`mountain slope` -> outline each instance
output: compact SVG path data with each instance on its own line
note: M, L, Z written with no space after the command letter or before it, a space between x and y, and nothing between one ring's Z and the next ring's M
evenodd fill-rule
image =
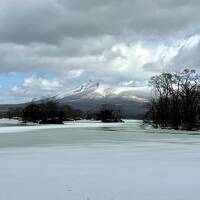
M140 93L142 88L141 87L139 92L138 88L130 87L109 87L103 86L96 82L91 81L87 81L89 82L83 84L79 87L69 92L65 93L61 93L51 98L50 99L65 103L65 101L77 101L81 99L95 100L106 99L113 99L117 98L142 102L147 102L147 98L144 94Z
M79 109L86 111L94 111L99 109L103 104L107 104L111 105L116 106L122 110L124 117L128 117L141 118L147 111L147 103L148 101L146 96L141 92L142 88L138 89L133 87L109 87L103 86L98 83L92 81L88 81L79 87L67 93L62 93L55 96L49 99L56 101L61 104L67 104Z

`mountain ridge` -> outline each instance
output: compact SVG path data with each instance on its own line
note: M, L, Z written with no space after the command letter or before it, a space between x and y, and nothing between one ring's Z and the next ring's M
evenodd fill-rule
M82 85L69 92L65 93L61 93L49 98L52 98L52 100L56 100L58 101L60 100L72 98L72 97L78 100L81 98L84 99L93 99L114 98L121 98L143 102L147 102L148 101L147 97L140 94L139 96L139 93L136 87L123 86L115 87L104 86L97 82L91 81L91 80L87 82L82 84Z

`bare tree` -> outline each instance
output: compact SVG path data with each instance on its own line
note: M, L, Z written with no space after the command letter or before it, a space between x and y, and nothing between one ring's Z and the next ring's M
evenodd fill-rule
M152 77L149 82L150 86L152 86L155 94L152 99L151 104L151 108L149 114L150 119L153 123L162 127L168 127L179 128L181 127L190 130L196 127L199 119L200 91L200 74L193 70L185 69L184 71L178 74L176 73L163 73L159 75Z

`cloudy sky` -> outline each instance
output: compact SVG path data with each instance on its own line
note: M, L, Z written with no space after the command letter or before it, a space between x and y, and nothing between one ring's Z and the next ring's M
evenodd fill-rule
M0 103L12 103L23 102L34 98L58 93L77 86L89 80L93 80L108 85L131 85L136 87L145 85L150 77L155 74L166 71L179 71L184 68L188 67L200 69L200 0L102 0L0 0L0 86L1 90Z

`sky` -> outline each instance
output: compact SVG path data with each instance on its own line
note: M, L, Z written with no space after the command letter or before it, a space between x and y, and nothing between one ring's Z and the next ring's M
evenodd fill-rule
M194 0L100 0L0 0L0 86L1 92L0 99L0 103L16 103L25 102L38 97L54 95L62 91L66 91L90 80L96 81L103 84L113 86L127 86L138 87L147 85L149 78L156 74L168 71L171 72L178 72L186 68L200 69L200 0Z

